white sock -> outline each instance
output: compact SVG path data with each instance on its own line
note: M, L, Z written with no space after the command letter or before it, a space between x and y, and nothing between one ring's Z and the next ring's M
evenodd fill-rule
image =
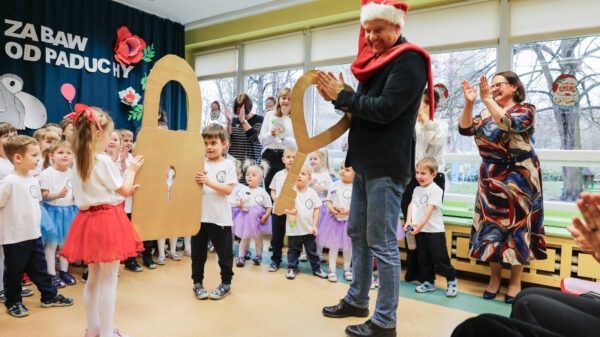
M63 272L67 272L68 271L68 267L69 263L68 262L64 257L60 256L59 259L59 270Z
M242 257L243 259L246 250L248 249L249 243L250 238L248 238L240 240L240 244L238 250L238 257Z
M3 278L4 272L4 254L2 245L0 245L0 290L3 290L4 288Z
M351 264L352 250L350 249L343 251L343 265L344 271L351 271Z
M171 238L169 239L170 245L170 250L171 254L175 253L176 252L177 240L178 239L176 236L175 238Z
M159 258L165 258L165 247L166 239L158 239L157 242L158 250L159 254Z
M100 290L100 295L98 304L99 310L100 333L100 337L113 337L113 325L117 290L118 272L120 261L116 260L108 263L100 263L100 278L99 282Z
M99 314L99 301L100 291L99 282L100 266L98 263L88 264L88 277L84 287L83 298L87 324L87 330L90 332L94 332L99 331L100 327Z
M185 236L184 239L184 250L189 251L191 251L191 236Z
M262 235L260 235L254 238L255 242L255 252L256 256L262 256L263 248L263 244Z
M46 261L47 263L47 270L48 274L52 275L56 275L56 251L57 245L55 244L46 243L44 248Z
M336 271L337 259L338 252L339 248L337 247L332 246L330 247L329 248L329 255L328 253L329 261L329 271Z

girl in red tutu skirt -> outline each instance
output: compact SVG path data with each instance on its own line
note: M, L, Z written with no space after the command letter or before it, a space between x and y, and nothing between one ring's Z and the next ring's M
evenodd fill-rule
M142 155L133 158L124 178L105 152L114 124L110 116L98 108L90 108L82 104L77 104L74 112L68 115L74 122L74 131L72 145L75 157L75 164L72 171L71 180L75 204L81 209L73 221L60 254L70 262L81 260L89 266L89 274L84 290L84 301L87 324L85 337L106 337L123 336L113 325L116 296L118 269L121 261L134 256L143 249L143 244L128 218L122 205L124 198L132 195L137 186L133 184L135 175L144 162Z

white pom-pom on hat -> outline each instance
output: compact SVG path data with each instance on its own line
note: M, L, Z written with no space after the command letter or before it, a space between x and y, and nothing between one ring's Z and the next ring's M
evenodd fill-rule
M394 24L399 24L402 28L404 25L404 21L408 8L407 4L393 0L372 0L367 2L363 0L360 17L361 25L366 21L377 19L382 19Z

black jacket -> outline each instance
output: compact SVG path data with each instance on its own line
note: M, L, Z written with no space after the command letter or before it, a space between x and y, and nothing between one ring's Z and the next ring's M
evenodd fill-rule
M351 113L352 117L350 127L348 142L349 146L345 162L346 166L351 166L358 173L373 177L385 176L398 177L409 177L414 174L415 126L418 110L427 80L427 70L425 57L414 51L406 51L375 72L366 83L359 83L356 93L343 90L334 103L336 109ZM394 45L406 43L406 39L402 37Z

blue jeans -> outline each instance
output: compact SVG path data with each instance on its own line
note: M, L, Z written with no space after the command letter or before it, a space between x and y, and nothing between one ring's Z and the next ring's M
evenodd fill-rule
M377 258L379 281L379 289L377 297L375 311L370 319L373 323L384 328L392 328L396 326L396 313L398 305L401 270L401 262L396 235L402 196L406 183L406 179L396 180L389 176L372 178L356 173L353 183L352 196L348 225L348 234L352 241L352 251L353 279L345 299L349 303L354 306L364 308L368 307L369 301L369 293L373 269L373 257Z

